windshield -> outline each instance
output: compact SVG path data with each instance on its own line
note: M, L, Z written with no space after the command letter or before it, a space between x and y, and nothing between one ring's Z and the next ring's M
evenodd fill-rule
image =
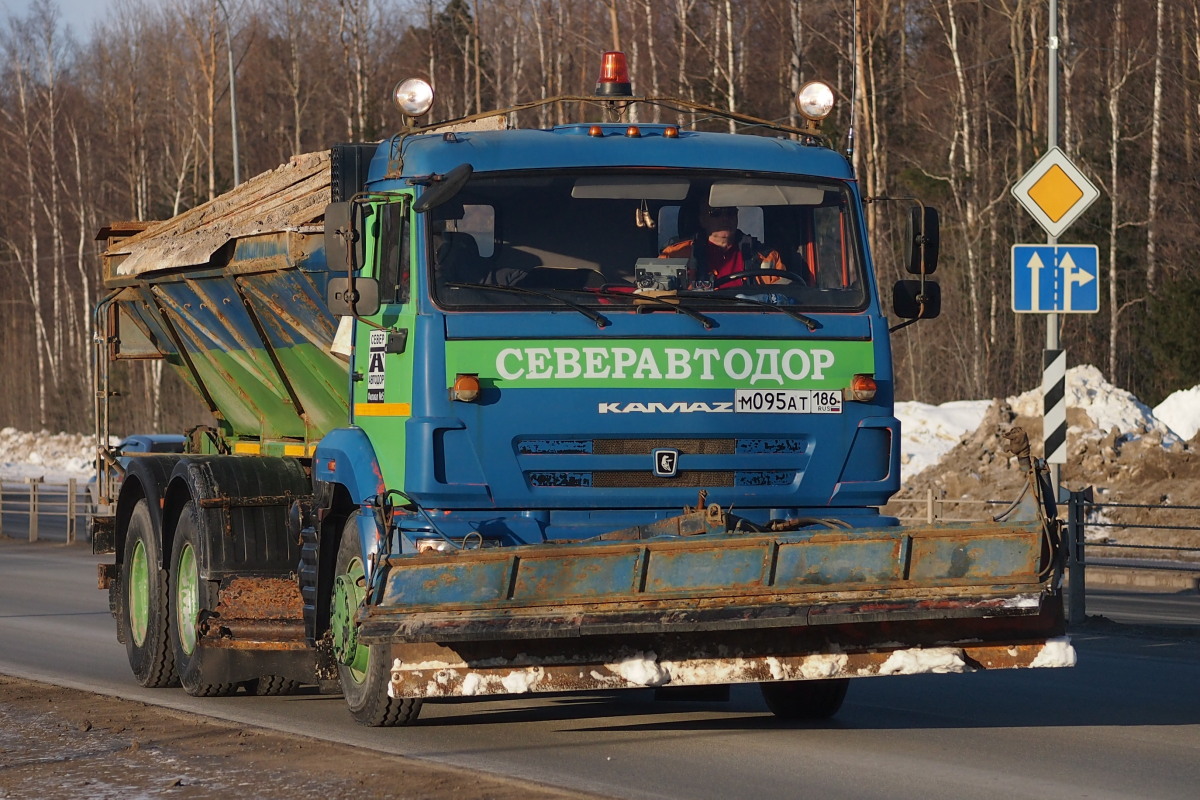
M435 301L444 308L562 307L564 301L616 312L663 300L711 310L761 312L764 304L797 310L846 310L864 307L866 298L850 194L841 182L708 172L657 172L522 173L474 177L453 200L427 213L431 285Z

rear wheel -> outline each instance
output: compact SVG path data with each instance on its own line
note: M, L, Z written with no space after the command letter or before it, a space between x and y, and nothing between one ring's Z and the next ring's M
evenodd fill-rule
M819 720L831 718L841 707L846 695L850 678L835 679L773 682L759 684L768 707L775 716L788 720Z
M217 607L218 583L201 579L197 546L199 527L195 519L196 508L189 502L182 511L173 544L170 577L172 608L170 630L172 647L179 677L185 691L192 696L225 696L237 691L238 683L219 680L221 676L206 674L204 667L204 649L200 641L201 616L210 614Z
M299 688L300 683L296 680L277 675L264 675L245 683L247 693L259 696L280 696L292 694Z
M132 672L140 685L150 689L177 685L173 655L168 638L168 597L165 574L161 568L160 548L154 531L148 502L143 499L135 505L128 524L121 568L120 597L118 608L119 637L125 644Z
M366 594L366 578L355 517L351 516L344 527L338 551L331 607L330 622L334 654L338 662L339 682L348 707L352 715L359 723L374 727L391 727L409 725L418 718L422 705L421 698L393 698L388 695L390 668L386 653L379 649L359 643L354 618Z

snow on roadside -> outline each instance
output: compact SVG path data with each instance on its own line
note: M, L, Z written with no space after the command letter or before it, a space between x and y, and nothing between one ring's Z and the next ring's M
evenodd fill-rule
M1066 379L1066 403L1068 408L1074 407L1082 409L1096 426L1095 437L1101 438L1115 427L1123 434L1134 438L1151 432L1161 435L1163 446L1169 447L1180 440L1174 431L1156 417L1153 411L1129 392L1111 385L1095 366L1083 365L1068 369ZM1011 407L1019 416L1040 417L1043 402L1041 388L1038 387L1009 400ZM1078 427L1072 426L1067 430L1071 434L1083 433Z
M1153 414L1179 436L1186 440L1191 440L1200 430L1200 385L1188 389L1176 391L1153 409Z
M86 480L92 473L93 465L94 437L84 434L50 433L46 431L36 433L22 432L10 427L0 429L0 480L21 481L27 478L41 478L47 482L64 483L71 478Z
M938 406L912 401L896 403L895 415L901 422L901 483L905 483L910 477L935 464L964 437L977 429L992 401L953 401Z
M1200 386L1176 392L1152 410L1129 392L1110 385L1096 366L1082 365L1068 369L1066 377L1066 402L1068 407L1083 410L1097 427L1087 433L1100 439L1115 427L1131 440L1149 433L1157 433L1164 447L1171 447L1181 439L1191 439L1200 427ZM964 437L973 433L981 423L992 401L954 401L937 406L915 402L896 403L896 416L901 420L901 485L924 469L936 463ZM1041 386L1006 401L1019 416L1041 418L1042 401ZM1069 432L1074 436L1086 433L1073 425Z

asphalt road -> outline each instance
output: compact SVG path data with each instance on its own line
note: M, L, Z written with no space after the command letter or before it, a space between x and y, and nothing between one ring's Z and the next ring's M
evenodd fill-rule
M428 703L419 724L410 728L379 730L355 726L337 696L190 698L178 689L144 690L133 682L107 610L106 593L94 589L97 558L86 547L0 540L0 672L433 761L501 773L620 798L907 798L1195 798L1200 774L1200 639L1153 639L1086 630L1073 636L1081 662L1073 669L1005 671L983 674L878 678L855 681L842 712L832 722L816 726L782 725L766 712L756 689L739 686L729 703L655 703L648 692L518 698L497 701Z

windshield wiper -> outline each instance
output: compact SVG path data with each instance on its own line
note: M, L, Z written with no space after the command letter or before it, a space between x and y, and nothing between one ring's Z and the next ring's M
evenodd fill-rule
M717 324L711 318L680 303L671 301L657 296L601 289L563 289L555 290L576 294L581 294L628 299L634 302L641 301L653 303L663 306L690 317L701 323L706 330L712 329Z
M814 331L821 327L820 323L814 319L786 305L774 304L739 296L733 296L704 292L681 292L680 295L689 298L721 301L729 303L746 304L781 311L805 325L809 331Z
M552 300L566 305L582 314L596 323L598 327L603 328L611 325L611 321L601 314L587 307L564 298L549 293L523 287L452 282L445 284L449 287L454 288L480 289L485 290L537 296Z

